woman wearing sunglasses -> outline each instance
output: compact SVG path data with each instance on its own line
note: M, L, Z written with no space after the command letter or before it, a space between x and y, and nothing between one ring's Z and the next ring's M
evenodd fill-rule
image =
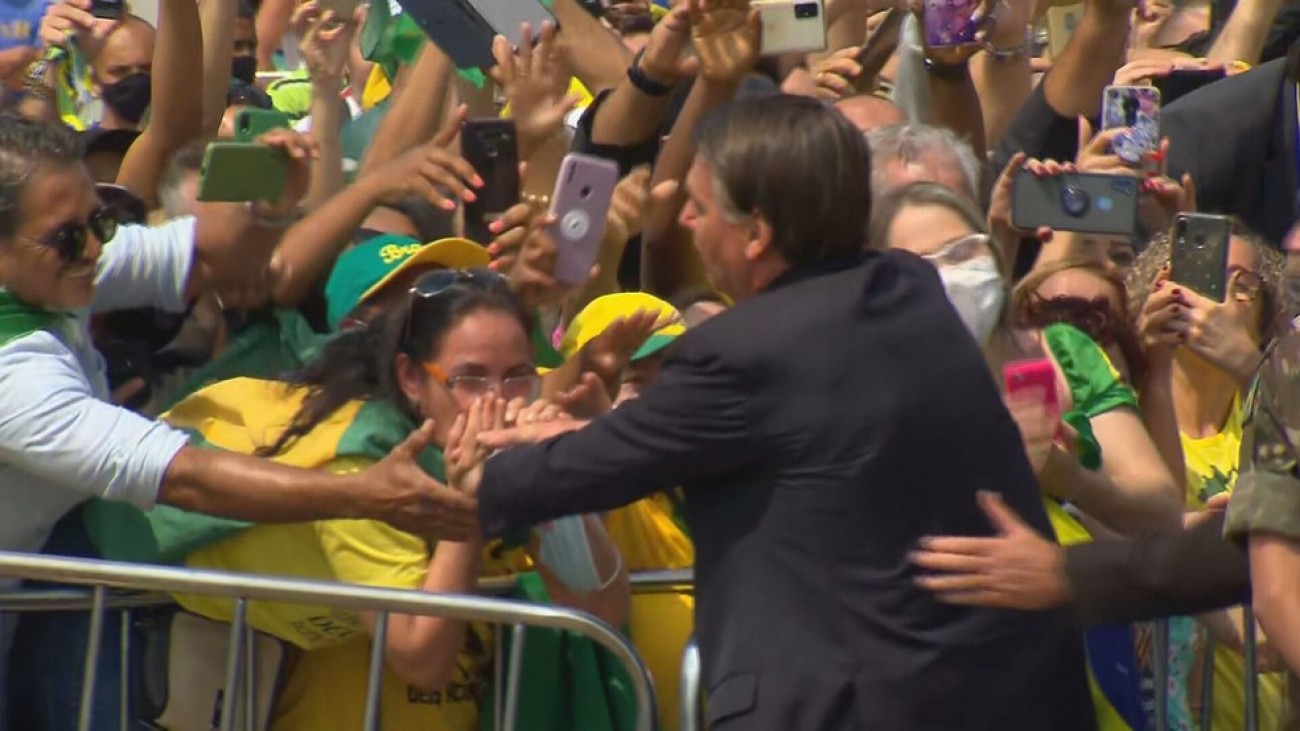
M428 419L435 424L433 444L419 459L441 479L446 435L460 416L482 426L558 416L557 408L536 400L541 388L530 345L528 315L500 276L487 270L438 270L419 277L405 302L364 327L341 334L290 384L239 379L214 385L178 405L172 415L183 416L193 403L246 414L235 427L247 431L246 445L262 444L261 454L292 463L312 455L343 453L343 443L372 442ZM542 541L523 540L532 562L498 544L486 547L481 540L438 541L371 521L323 521L284 526L260 525L189 555L186 565L439 592L472 593L479 578L537 564L552 599L595 613L616 626L626 621L629 595L623 562L597 517L577 518L582 544L546 542L561 522L541 528ZM491 686L492 636L481 626L445 618L392 616L387 633L387 664L382 715L385 729L476 729L483 690ZM368 637L374 632L374 615L319 607L252 602L248 617L253 626L307 651L294 663L272 726L280 730L361 727L365 701ZM233 615L230 601L184 595L178 599L184 608L226 622ZM325 465L332 472L364 470L368 460L361 449Z
M1265 347L1285 330L1286 322L1280 296L1284 258L1239 227L1230 240L1225 275L1228 296L1220 303L1167 279L1171 247L1168 235L1159 237L1140 255L1129 277L1132 310L1139 313L1138 322L1145 343L1151 379L1162 378L1172 394L1175 418L1180 439L1186 483L1184 509L1191 511L1205 510L1209 500L1232 493L1236 483L1243 432L1243 393L1252 381ZM1234 609L1204 615L1201 619L1219 645L1213 655L1199 659L1213 664L1212 718L1214 728L1242 728L1245 707L1242 610ZM1192 618L1181 617L1170 619L1171 718L1191 718L1191 682L1197 677L1198 631ZM1281 728L1285 677L1277 673L1260 676L1260 729ZM1262 666L1269 658L1260 654Z

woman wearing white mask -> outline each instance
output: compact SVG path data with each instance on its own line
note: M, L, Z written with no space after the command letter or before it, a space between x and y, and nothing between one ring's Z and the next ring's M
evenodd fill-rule
M872 219L869 241L872 249L898 248L913 252L931 262L937 269L950 301L967 327L981 345L986 345L995 327L1002 321L1007 289L997 247L992 244L983 215L973 203L944 186L927 182L918 182L891 192L878 201Z

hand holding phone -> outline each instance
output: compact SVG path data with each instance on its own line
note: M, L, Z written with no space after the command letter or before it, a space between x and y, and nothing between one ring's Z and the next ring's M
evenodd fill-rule
M1115 136L1111 146L1112 152L1131 165L1141 165L1148 155L1159 150L1160 142L1159 120L1161 101L1160 92L1153 86L1107 86L1104 91L1102 115L1102 131L1121 127L1127 131Z
M1033 231L1044 226L1055 230L1121 236L1132 236L1137 222L1139 190L1137 180L1131 176L1094 173L1068 173L1057 176L1037 176L1033 171L1022 168L1015 173L1012 197L1012 225L1020 230Z
M973 19L973 15L980 5L979 0L922 0L923 20L926 43L929 48L950 48L971 45L976 42L976 36L979 26Z
M1225 302L1227 293L1227 265L1232 225L1231 219L1225 216L1183 213L1176 216L1171 231L1170 280L1190 288L1205 297L1218 302Z
M1046 459L1046 442L1049 435L1052 441L1060 441L1065 433L1061 419L1062 415L1056 373L1051 361L1046 358L1008 362L1003 367L1003 378L1009 406L1030 452L1043 452L1039 455L1031 454L1031 459ZM1041 409L1041 413L1027 412L1018 406L1023 403ZM1038 469L1042 464L1035 464Z
M572 153L564 157L551 201L551 212L555 220L548 230L556 243L557 253L555 275L556 281L569 286L577 286L585 283L597 258L604 235L614 190L618 182L618 166L612 162L596 157Z
M199 177L197 200L207 202L237 202L256 201L277 203L284 194L289 171L289 159L283 151L264 144L256 143L218 141L209 144L206 150Z
M476 119L466 121L461 130L461 143L462 157L473 167L485 184L475 192L475 201L465 203L464 213L466 234L473 240L488 241L487 225L498 216L519 202L521 184L519 174L519 161L517 135L514 121L507 119Z

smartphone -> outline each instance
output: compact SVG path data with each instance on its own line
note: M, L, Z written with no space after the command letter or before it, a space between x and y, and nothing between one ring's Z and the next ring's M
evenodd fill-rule
M1152 85L1159 91L1162 104L1168 104L1215 81L1225 78L1227 70L1221 69L1176 69L1164 76L1152 78Z
M236 114L234 126L234 140L238 142L251 142L265 133L274 129L287 128L291 126L291 120L288 115L278 111L261 109L253 107L245 107Z
M1049 413L1059 416L1060 412L1056 373L1051 361L1047 358L1009 362L1003 365L1003 377L1006 393L1012 396L1032 390L1041 392L1042 405Z
M123 17L125 10L125 0L92 0L91 7L91 12L94 17L98 18L119 20Z
M572 153L567 155L562 162L551 202L550 212L556 217L556 223L551 225L550 232L556 242L557 254L554 276L558 282L574 287L586 282L598 255L605 231L608 214L619 172L616 163L597 157Z
M1050 7L1047 11L1046 15L1048 34L1048 50L1052 59L1059 58L1083 15L1083 3L1075 3L1067 5Z
M878 76L893 56L898 46L900 29L906 13L900 10L890 9L882 12L887 14L863 46L856 59L863 71L850 81L858 93L869 93L874 90Z
M466 235L471 239L486 241L486 226L495 218L519 202L521 185L519 174L518 142L514 122L509 119L473 119L466 122L461 131L461 153L486 184L476 191L476 201L464 204Z
M979 6L978 0L923 0L923 22L927 45L932 48L956 47L975 44L978 25L970 18Z
M1219 302L1226 301L1227 283L1226 271L1232 222L1229 217L1216 215L1183 213L1176 216L1171 229L1170 278L1206 297Z
M803 54L822 51L827 48L827 32L825 15L821 0L752 0L751 7L759 12L762 27L761 36L761 56L775 56L789 54Z
M1128 131L1116 137L1111 146L1112 152L1131 165L1141 164L1147 154L1158 151L1160 142L1159 120L1161 97L1159 90L1152 86L1107 86L1104 91L1102 114L1102 130L1125 127Z
M337 22L341 24L346 24L353 20L356 10L359 4L359 0L318 0L318 6L321 12L332 11Z
M257 143L219 141L210 143L206 149L199 177L196 200L208 202L279 201L284 189L288 170L288 158L282 151Z
M1137 179L1128 176L1091 173L1079 173L1039 178L1029 171L1022 169L1015 175L1012 205L1012 222L1015 227L1031 231L1044 226L1060 231L1129 236L1133 235L1137 219L1139 190Z

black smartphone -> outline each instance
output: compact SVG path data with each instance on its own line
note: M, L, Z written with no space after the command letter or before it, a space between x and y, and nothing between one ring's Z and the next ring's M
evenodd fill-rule
M1219 302L1225 301L1227 292L1227 278L1226 274L1232 224L1231 219L1226 216L1184 213L1176 216L1171 231L1170 279L1189 288L1206 297Z
M1162 103L1166 105L1180 97L1184 96L1226 76L1226 70L1221 69L1183 69L1175 70L1162 77L1155 77L1150 81L1154 87L1159 90Z
M1079 173L1040 178L1022 168L1015 177L1012 206L1012 222L1015 227L1030 231L1045 226L1060 231L1131 236L1136 228L1139 192L1138 181L1131 176L1088 173Z
M92 15L98 18L110 19L117 20L122 18L125 11L125 0L92 0L91 11Z
M486 243L486 226L494 219L519 202L521 186L517 137L514 121L507 119L476 119L466 121L461 131L461 154L484 181L484 186L476 191L476 201L465 203L464 220L466 233L469 238Z

